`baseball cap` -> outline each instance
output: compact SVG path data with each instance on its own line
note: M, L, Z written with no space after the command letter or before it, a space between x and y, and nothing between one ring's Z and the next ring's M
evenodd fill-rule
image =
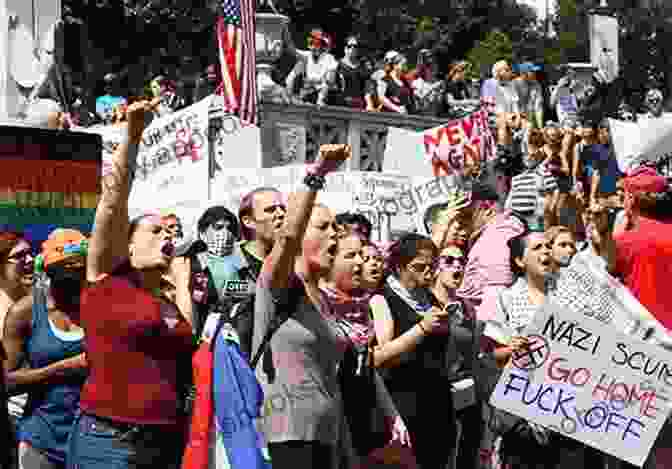
M533 63L529 62L525 62L520 64L516 67L516 71L520 73L535 72L540 71L541 67Z
M390 64L394 64L399 63L402 59L403 57L399 52L392 50L386 53L384 57L384 62Z
M80 231L72 229L58 229L53 231L45 242L43 242L41 254L35 259L35 270L39 272L46 270L51 266L62 261L76 257L82 258L86 256L88 251L88 240Z

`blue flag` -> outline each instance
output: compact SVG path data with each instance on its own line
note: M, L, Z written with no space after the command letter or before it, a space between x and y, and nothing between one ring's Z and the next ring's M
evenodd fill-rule
M219 334L215 343L213 370L213 387L217 441L224 444L230 469L271 469L270 461L265 457L265 441L256 429L255 420L259 418L263 401L263 391L247 360L241 353L237 344L229 340L225 334Z

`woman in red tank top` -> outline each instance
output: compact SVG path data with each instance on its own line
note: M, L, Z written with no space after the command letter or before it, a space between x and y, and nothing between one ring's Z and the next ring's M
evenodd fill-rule
M189 360L193 345L189 307L183 307L182 311L162 297L160 291L162 274L169 270L176 281L178 305L187 305L190 264L183 258L173 259L174 247L159 216L147 215L128 222L128 199L135 160L145 124L145 116L153 110L157 102L137 102L127 108L128 140L120 144L111 161L103 170L102 193L96 215L87 262L87 279L89 286L81 296L81 321L86 333L86 350L90 373L82 391L80 404L81 415L76 419L69 448L69 466L79 468L179 468L183 444L184 417L180 404L178 363L184 359Z

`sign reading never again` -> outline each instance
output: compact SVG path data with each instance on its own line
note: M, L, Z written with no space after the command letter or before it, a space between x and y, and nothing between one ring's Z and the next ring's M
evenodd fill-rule
M525 332L531 344L526 350L515 355L504 371L491 397L491 405L561 433L637 466L643 465L670 411L666 394L672 384L672 353L660 348L629 337L592 318L571 316L555 305L547 304L537 315Z

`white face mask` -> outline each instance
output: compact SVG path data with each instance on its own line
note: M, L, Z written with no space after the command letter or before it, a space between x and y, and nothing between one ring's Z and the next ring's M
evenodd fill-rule
M214 256L223 257L230 255L232 253L235 241L235 237L227 225L217 229L211 225L205 232L203 238L208 248L208 252Z

